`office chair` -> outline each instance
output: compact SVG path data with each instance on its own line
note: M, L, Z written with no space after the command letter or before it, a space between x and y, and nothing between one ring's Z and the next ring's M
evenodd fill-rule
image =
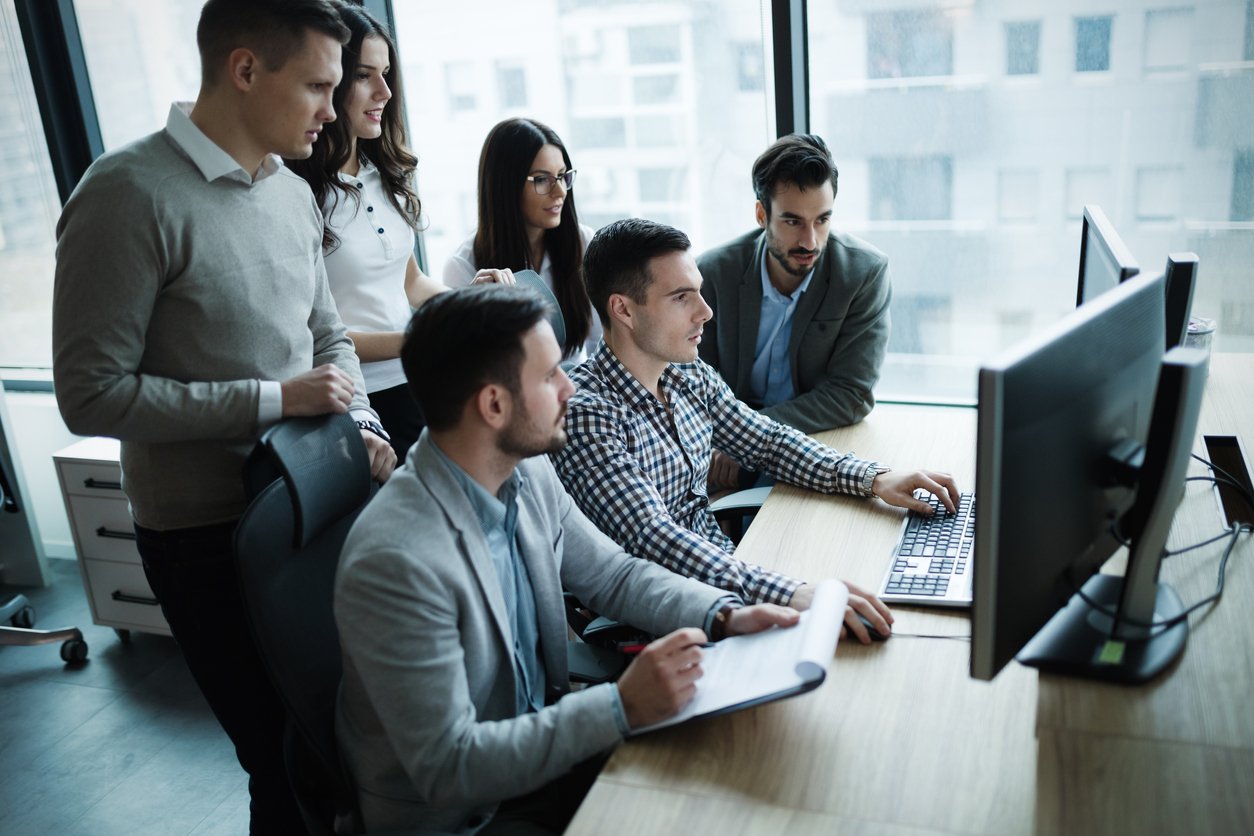
M755 516L771 490L770 486L745 489L732 492L711 503L708 508L716 521L728 523L729 537L738 545L747 527L745 520Z
M263 661L289 713L284 734L285 763L306 824L312 834L341 834L361 831L355 791L339 757L334 731L334 710L341 673L340 647L332 610L333 582L341 550L351 525L377 488L370 477L369 458L356 424L348 415L287 419L263 433L245 467L245 485L253 497L235 532L236 563L250 628Z
M35 610L25 595L17 594L0 604L0 621L8 621L11 626L0 625L0 646L30 646L61 642L60 655L65 663L80 663L87 659L88 647L80 630L72 627L53 630L32 629L35 622ZM21 509L15 492L10 484L2 462L0 462L0 513L19 513Z

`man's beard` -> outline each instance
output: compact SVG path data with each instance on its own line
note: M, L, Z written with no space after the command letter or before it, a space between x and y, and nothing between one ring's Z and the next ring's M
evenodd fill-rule
M542 437L533 427L530 413L523 407L517 417L500 437L497 443L498 448L504 453L522 459L544 454L557 453L567 444L567 435L563 427L558 427L549 435ZM567 414L564 406L561 416Z
M804 278L814 266L797 265L795 266L788 261L787 256L792 254L801 255L814 254L816 264L820 250L807 250L800 248L786 253L779 247L775 237L768 232L767 239L767 248L769 253L786 272L798 278Z

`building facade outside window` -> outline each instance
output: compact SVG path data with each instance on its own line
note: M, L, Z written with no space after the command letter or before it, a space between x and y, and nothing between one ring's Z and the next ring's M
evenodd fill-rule
M1254 304L1254 65L1250 49L1254 1L1208 0L1176 4L1139 0L1119 3L1114 15L1078 0L1027 0L1010 4L927 0L890 12L873 2L809 3L810 128L828 141L841 172L832 226L870 241L888 254L894 283L893 330L878 399L974 398L979 361L1047 327L1074 307L1082 206L1100 204L1145 271L1162 271L1168 252L1196 251L1202 262L1194 310L1217 321L1216 348L1229 351L1254 351Z

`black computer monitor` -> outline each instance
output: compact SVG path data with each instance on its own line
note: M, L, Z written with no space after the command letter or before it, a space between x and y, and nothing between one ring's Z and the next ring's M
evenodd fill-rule
M987 681L1017 655L1022 663L1073 675L1141 682L1161 671L1183 648L1188 622L1148 630L1144 625L1164 622L1182 611L1177 595L1157 582L1157 571L1174 508L1179 501L1201 401L1206 354L1180 348L1164 362L1164 277L1153 275L1135 277L1073 311L1048 332L1007 353L980 369L971 675ZM1125 578L1094 573L1130 537L1130 566Z
M1139 273L1139 268L1134 258L1099 206L1087 204L1083 210L1083 217L1077 290L1077 306L1093 299Z
M1199 266L1198 256L1192 252L1168 254L1165 272L1166 348L1170 349L1182 344L1186 335Z

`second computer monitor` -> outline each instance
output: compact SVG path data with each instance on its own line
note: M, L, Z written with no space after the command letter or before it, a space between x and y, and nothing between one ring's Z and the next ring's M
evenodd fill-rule
M984 364L978 375L977 500L971 675L988 680L1009 663L1121 544L1117 523L1134 505L1137 471L1149 434L1163 354L1164 279L1160 274L1133 278L1070 313L1049 331Z
M1077 306L1093 299L1139 273L1139 268L1130 251L1119 236L1099 206L1085 205L1083 212L1083 218L1077 290Z
M1165 291L1166 329L1166 348L1170 349L1183 344L1186 334L1199 266L1198 256L1192 252L1168 254L1165 273L1166 285Z

